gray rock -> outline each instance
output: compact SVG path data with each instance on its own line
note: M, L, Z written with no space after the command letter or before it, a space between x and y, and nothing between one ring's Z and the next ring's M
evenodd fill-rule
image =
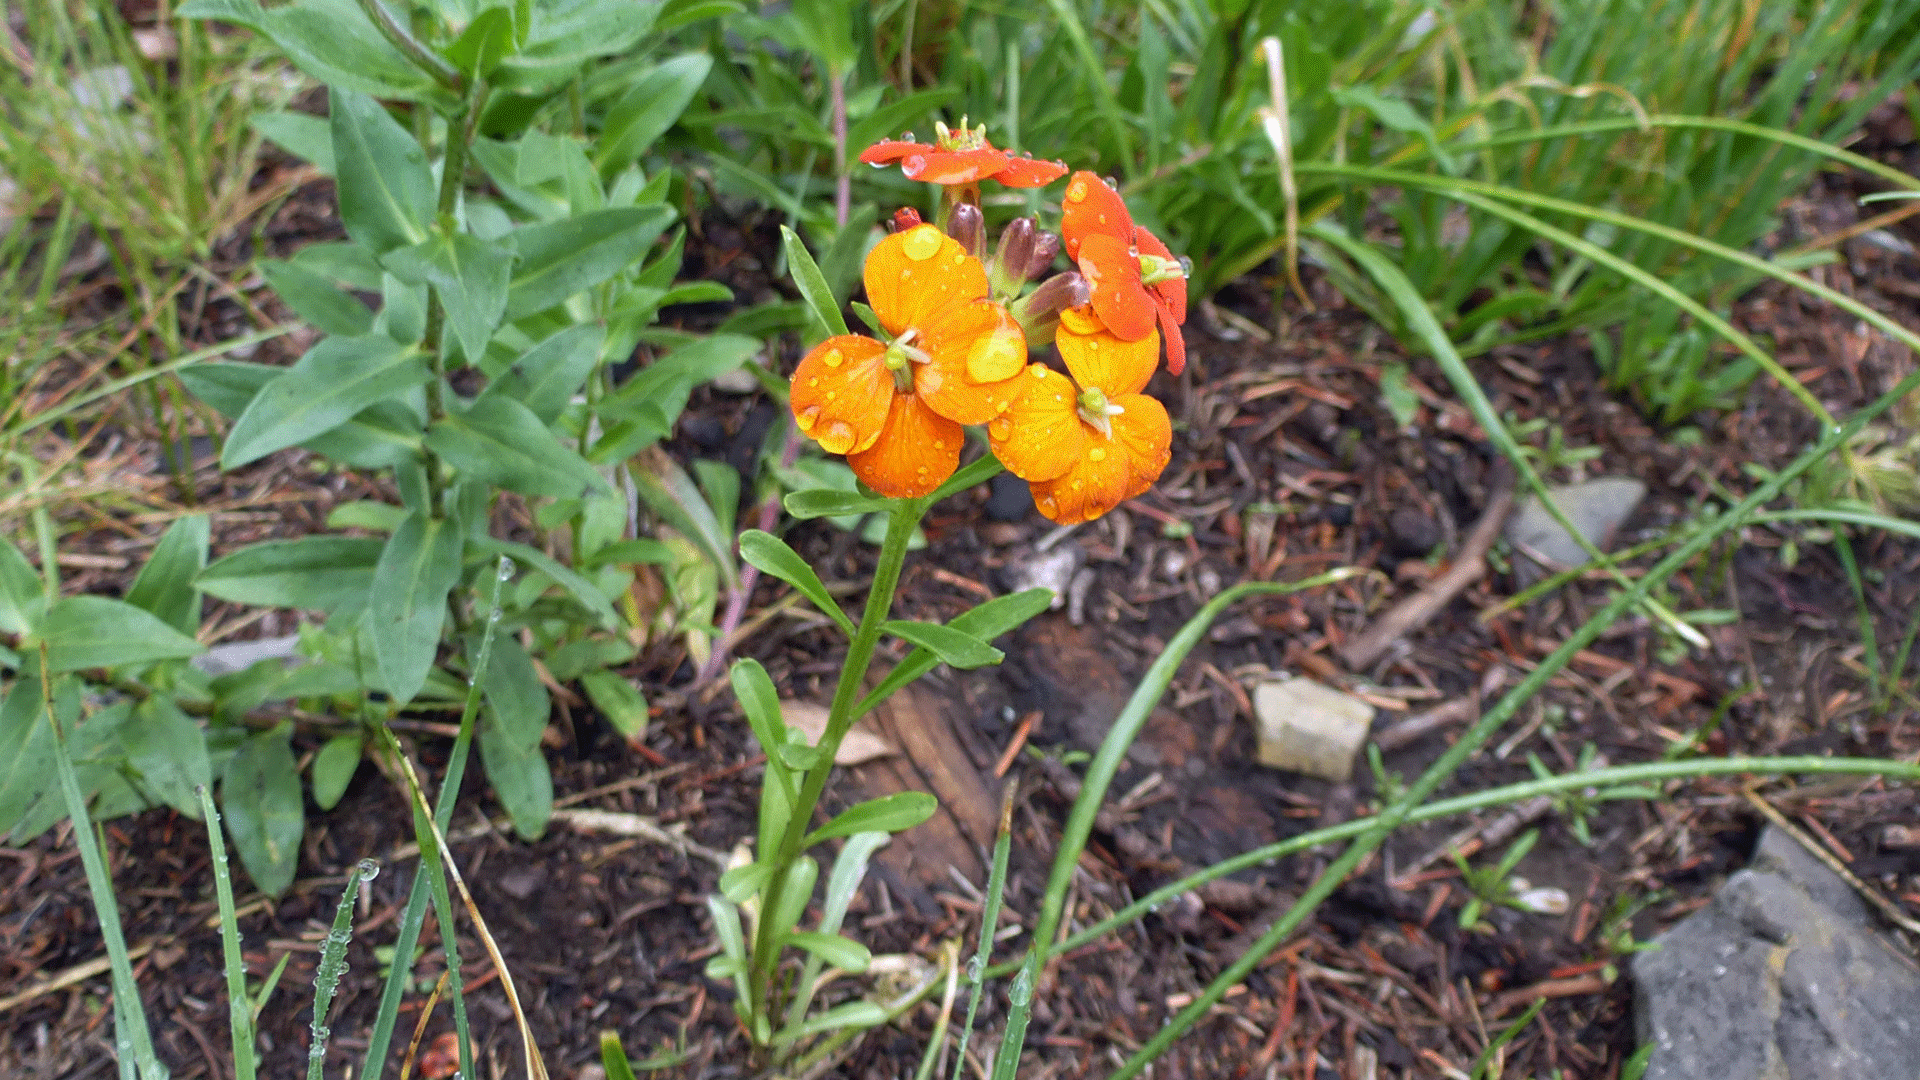
M298 646L300 639L297 634L216 645L191 659L191 663L209 676L215 677L243 670L262 660L292 661L298 658Z
M1605 551L1619 526L1630 516L1648 490L1645 484L1633 478L1608 477L1548 490L1550 497L1578 530L1597 548ZM1550 515L1537 496L1527 498L1506 523L1504 536L1525 554L1536 554L1550 561L1554 570L1582 566L1590 559L1578 542ZM1541 567L1530 557L1516 560L1517 572L1525 585L1541 577Z
M1079 544L1069 539L1043 550L1037 550L1008 565L1003 576L1009 591L1018 592L1037 587L1050 589L1054 594L1051 609L1057 610L1066 604L1069 587L1075 574L1085 563L1085 553Z
M1363 700L1305 678L1293 678L1282 682L1261 684L1254 689L1253 702L1258 738L1257 760L1263 765L1342 783L1349 780L1357 754L1368 733L1375 713L1374 707Z
M1645 1080L1726 1080L1734 1077L1767 1080L1858 1080L1920 1076L1920 968L1880 934L1866 906L1842 879L1809 855L1789 836L1769 827L1750 866L1732 876L1708 905L1656 939L1658 950L1636 954L1631 965L1636 985L1636 1021L1640 1042L1654 1045Z

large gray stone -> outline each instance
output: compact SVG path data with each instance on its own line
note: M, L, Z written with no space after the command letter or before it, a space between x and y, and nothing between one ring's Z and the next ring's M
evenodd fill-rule
M1629 517L1648 491L1646 485L1635 478L1606 477L1547 490L1553 502L1585 538L1600 550L1606 550L1619 526ZM1526 499L1508 521L1504 529L1505 537L1526 555L1536 554L1550 561L1552 570L1582 566L1590 560L1581 544L1554 519L1536 495ZM1532 557L1516 560L1519 577L1528 584L1542 576L1541 568Z
M1870 1080L1920 1077L1920 969L1880 933L1871 913L1846 882L1808 854L1791 837L1769 827L1750 866L1732 876L1708 905L1656 939L1659 949L1636 954L1631 967L1636 986L1636 1022L1641 1044L1654 1043L1645 1080Z

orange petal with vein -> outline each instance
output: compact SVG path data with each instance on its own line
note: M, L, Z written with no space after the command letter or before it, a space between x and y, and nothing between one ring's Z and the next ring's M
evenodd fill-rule
M1131 244L1134 230L1131 216L1119 194L1093 173L1081 170L1073 175L1063 196L1061 226L1063 245L1069 259L1078 260L1082 241L1089 235L1106 235L1121 241L1123 246Z
M859 155L859 160L867 164L882 165L898 161L911 155L919 154L924 155L934 148L917 142L896 140L885 140L869 147Z
M1104 234L1093 234L1083 238L1077 261L1082 274L1090 283L1093 308L1107 328L1122 340L1137 341L1151 333L1155 322L1155 303L1142 284L1139 260L1126 242Z
M1040 364L1031 364L1017 381L1019 392L1005 414L988 422L987 429L992 450L1010 473L1029 481L1045 481L1064 474L1080 458L1088 438L1086 425L1080 420L1077 409L1077 390L1070 379Z
M988 296L988 283L983 264L932 224L922 224L884 238L867 257L863 275L869 303L889 333L898 336L909 328L921 326L937 313L956 305Z
M964 438L963 427L932 412L915 394L899 394L894 397L883 432L868 450L847 455L847 462L857 477L876 492L889 498L912 498L930 494L955 472Z
M1045 517L1065 525L1090 521L1110 511L1121 502L1145 492L1164 469L1170 454L1171 428L1166 412L1156 400L1142 395L1127 395L1114 402L1125 410L1112 418L1113 437L1088 430L1082 453L1069 470L1057 478L1031 484L1035 504Z
M1138 394L1147 383L1158 363L1160 344L1158 335L1150 330L1146 337L1131 342L1122 340L1103 326L1091 333L1085 333L1069 328L1069 320L1063 317L1056 339L1056 344L1075 382L1084 388L1098 388L1111 399L1123 395Z
M893 374L884 367L885 346L870 338L850 335L832 337L820 343L802 359L792 379L790 401L798 429L830 452L843 454L861 451L874 444L886 422L895 387Z
M999 183L1011 187L1029 188L1046 186L1065 174L1068 170L1064 163L1040 161L1032 158L1010 157L1006 166L991 178Z
M1132 476L1125 498L1135 497L1145 492L1160 476L1170 460L1171 427L1169 416L1159 400L1142 394L1133 394L1114 399L1112 403L1121 407L1124 412L1112 418L1114 442L1125 448Z
M959 151L937 151L927 154L919 162L909 159L903 163L903 173L911 179L943 185L960 185L994 177L1006 168L1012 157L1008 151L985 148Z
M1163 305L1157 305L1158 317L1166 344L1167 370L1171 375L1179 375L1184 368L1186 357L1183 330L1173 319L1167 307Z
M1167 312L1174 324L1184 324L1187 315L1188 293L1187 280L1183 277L1161 281L1145 287ZM1142 255L1150 255L1178 262L1162 241L1144 227L1136 227L1134 240L1135 246Z
M922 333L915 345L930 354L931 361L913 366L916 392L934 412L963 424L985 423L1007 410L1019 387L1017 380L1027 362L1026 340L1019 326L1002 304L978 300L935 315L922 325Z

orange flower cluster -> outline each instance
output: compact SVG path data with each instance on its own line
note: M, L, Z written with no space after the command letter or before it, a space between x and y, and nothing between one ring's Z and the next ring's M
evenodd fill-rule
M1032 221L1016 221L984 262L979 209L954 193L989 178L1012 186L1039 187L1065 174L1067 168L1000 151L963 123L956 134L939 124L937 142L884 141L860 155L868 163L899 162L908 176L945 186L941 225L921 223L916 212L897 213L894 232L875 247L865 263L864 283L881 338L841 334L819 344L803 358L792 379L791 403L798 428L829 452L843 454L858 479L883 496L904 498L928 495L956 471L967 425L985 425L990 448L1009 472L1029 482L1039 511L1058 523L1089 522L1148 489L1170 461L1171 423L1164 406L1143 392L1158 363L1164 335L1170 373L1184 366L1185 271L1158 239L1134 223L1118 193L1090 172L1075 173L1064 195L1060 240L1076 268L1020 295L1055 256L1054 238L1037 232ZM1056 344L1066 373L1028 359L1029 346Z

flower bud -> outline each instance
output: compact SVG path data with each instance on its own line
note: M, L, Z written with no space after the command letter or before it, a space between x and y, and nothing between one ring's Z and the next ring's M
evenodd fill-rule
M1033 276L1025 271L1031 261L1036 230L1036 225L1032 218L1021 217L1009 222L1001 234L994 259L995 274L1004 276L1010 281L1022 284Z
M1009 311L1025 332L1030 348L1053 341L1062 311L1090 303L1092 286L1080 273L1070 271L1050 277L1031 293L1010 305Z
M984 253L984 220L982 212L978 206L968 203L960 203L952 207L947 224L947 234L955 240L971 255L979 257Z
M1061 239L1056 233L1040 232L1035 235L1033 248L1025 270L1025 277L1029 280L1035 279L1052 267L1061 246Z
M892 219L892 231L896 233L905 232L923 223L918 210L911 207L900 207L894 213Z

